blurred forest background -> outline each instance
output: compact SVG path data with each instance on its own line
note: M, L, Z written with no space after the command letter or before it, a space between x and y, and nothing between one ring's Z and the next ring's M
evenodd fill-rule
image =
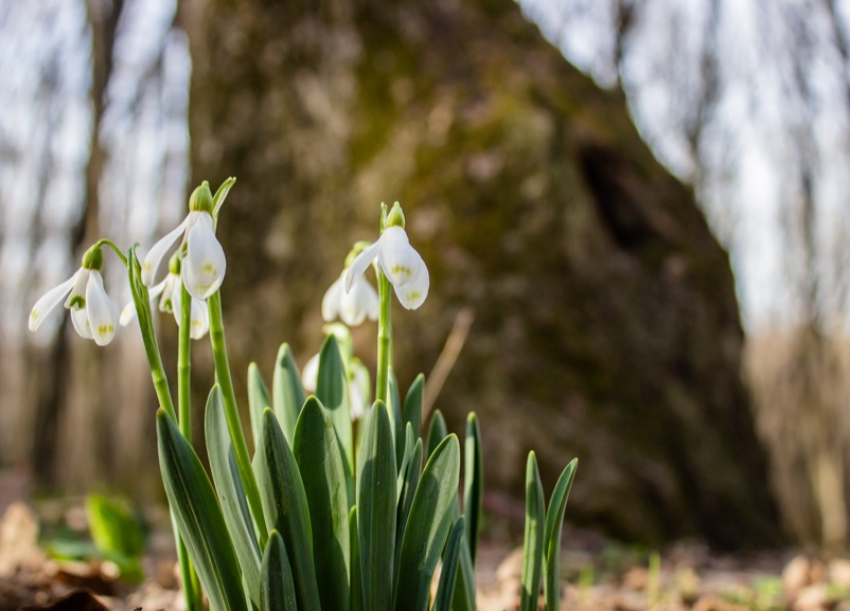
M469 409L481 415L491 509L511 507L509 497L521 490L523 454L535 447L548 482L576 454L582 460L568 516L627 540L657 543L694 534L724 548L792 540L845 549L850 545L848 281L850 277L850 2L839 0L544 0L328 1L2 0L0 4L0 366L0 460L8 472L27 473L45 491L120 489L148 499L159 494L151 385L137 331L129 327L105 350L79 339L59 314L30 336L24 323L36 297L72 274L85 247L99 237L148 246L182 218L191 186L237 176L218 230L230 260L222 292L235 371L255 359L268 377L279 342L290 341L302 366L322 342L320 302L354 240L375 238L379 202L402 201L412 239L431 270L431 294L420 312L397 312L396 358L402 388L420 371L433 374L428 395L457 429ZM194 353L198 404L212 381L209 347L200 341ZM106 284L111 294L130 299L121 268L108 254ZM374 324L355 330L356 352L374 366ZM175 343L170 320L163 321L164 346Z

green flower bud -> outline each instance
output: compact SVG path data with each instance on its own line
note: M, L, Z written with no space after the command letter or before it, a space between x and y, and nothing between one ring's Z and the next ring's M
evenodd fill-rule
M203 181L201 185L194 190L189 201L189 208L190 212L206 212L212 215L214 207L213 204L213 197L207 181Z
M103 265L103 256L100 245L96 244L87 250L82 257L82 268L95 271L100 271Z
M178 249L178 251L174 253L169 261L169 273L176 275L180 275L181 271L181 258L180 253L181 249Z
M399 202L396 201L391 209L387 218L386 225L387 228L397 226L403 229L405 228L405 217Z

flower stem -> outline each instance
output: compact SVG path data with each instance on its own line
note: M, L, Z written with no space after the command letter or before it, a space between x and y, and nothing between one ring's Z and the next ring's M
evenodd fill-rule
M382 272L380 264L375 265L378 284L380 305L378 327L378 359L376 381L376 400L386 404L388 395L390 362L391 358L391 340L392 336L391 325L391 293L390 282ZM381 234L385 230L388 212L386 205L381 203L380 230Z
M215 365L216 378L223 395L226 420L231 437L236 460L251 511L258 528L261 549L264 549L267 540L268 532L264 516L258 486L251 465L235 396L226 348L220 292L216 291L208 300L210 320L210 335Z
M376 400L386 403L388 394L391 341L391 295L390 282L378 268L377 272L380 304L378 327L378 356L376 390Z
M128 260L121 250L117 246L114 242L106 238L102 238L93 247L99 247L105 245L111 248L120 259L126 268L129 265Z
M129 260L121 257L127 264L129 281L142 337L157 398L160 405L173 420L178 421L154 330L147 287L140 281L140 266L133 246L129 254ZM172 511L172 519L181 577L188 611L203 611L202 595L199 582L173 518ZM188 366L184 371L180 366L184 361L188 363L188 344L184 352L182 330L178 358L178 397L181 417L179 421L181 432L190 426L190 419L183 414L189 410L183 405L188 405L189 371ZM190 326L184 324L187 334ZM190 300L186 301L191 308Z
M185 286L181 284L181 306L178 342L178 350L177 373L179 429L184 438L191 443L192 436L191 413L191 298ZM187 611L203 611L203 604L202 595L196 572L189 557L184 543L175 529L177 537L178 558Z

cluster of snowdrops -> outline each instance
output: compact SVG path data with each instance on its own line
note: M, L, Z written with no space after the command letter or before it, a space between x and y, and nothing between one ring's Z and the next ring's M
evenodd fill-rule
M213 195L206 181L191 194L186 219L149 249L140 261L136 245L125 252L109 239L100 240L84 253L80 269L37 301L30 314L29 327L34 332L63 301L78 335L106 346L120 327L138 321L158 401L157 423L160 469L172 516L187 610L200 611L206 598L212 611L384 611L467 611L476 609L474 574L481 519L483 480L481 435L475 414L469 415L465 432L462 483L460 441L447 428L439 409L432 414L427 432L422 427L425 377L418 375L403 397L392 367L392 294L408 310L418 309L427 297L431 279L423 259L410 244L401 207L381 205L379 235L375 243L357 242L346 258L341 274L326 292L321 305L327 337L321 351L299 370L288 344L282 344L274 365L271 390L253 362L248 371L248 402L254 451L251 456L241 423L228 360L220 293L228 261L215 234L220 212L235 179L230 178ZM526 510L521 611L537 610L542 586L547 611L557 610L561 592L559 559L563 516L577 461L566 466L546 505L533 451L527 461ZM208 336L213 349L216 383L209 393L204 414L205 438L212 479L202 465L191 441L191 342ZM175 397L164 369L153 320L155 309L174 315L179 327ZM121 312L103 286L104 249L110 249L125 267L133 299ZM368 369L354 354L349 327L376 320L378 348L374 390ZM377 291L365 277L370 265L376 271ZM164 279L156 282L165 259L171 251Z

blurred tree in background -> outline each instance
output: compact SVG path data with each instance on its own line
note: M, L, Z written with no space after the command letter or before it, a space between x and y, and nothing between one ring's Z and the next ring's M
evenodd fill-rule
M481 413L485 436L501 440L487 460L490 489L520 490L522 453L536 446L546 476L568 456L583 458L570 515L625 538L655 542L693 533L725 546L775 540L778 525L741 372L743 338L729 262L694 203L693 194L657 163L631 124L626 99L645 138L677 177L693 184L713 230L733 256L748 334L747 363L784 521L797 538L839 546L847 543L847 476L843 322L846 317L846 165L849 104L844 4L829 1L773 3L528 0L522 5L596 85L567 64L509 0L446 0L423 7L414 2L183 2L45 0L39 4L0 2L0 38L13 52L0 54L12 99L2 129L0 258L4 335L0 361L8 386L0 419L0 457L15 464L28 456L41 480L67 487L90 487L96 480L148 489L156 484L152 402L134 329L103 353L59 330L24 342L22 321L38 292L68 274L70 256L98 235L147 244L181 216L188 184L238 177L220 228L231 262L224 295L235 365L244 370L249 354L268 376L279 341L291 341L301 364L320 346L320 296L337 275L352 241L376 236L377 203L401 200L432 275L432 293L421 313L396 313L401 384L432 368L454 328L452 346L467 338L453 368L438 367L428 394L456 425L470 408ZM373 360L373 328L354 336L365 361ZM210 364L207 346L198 345L197 371Z

